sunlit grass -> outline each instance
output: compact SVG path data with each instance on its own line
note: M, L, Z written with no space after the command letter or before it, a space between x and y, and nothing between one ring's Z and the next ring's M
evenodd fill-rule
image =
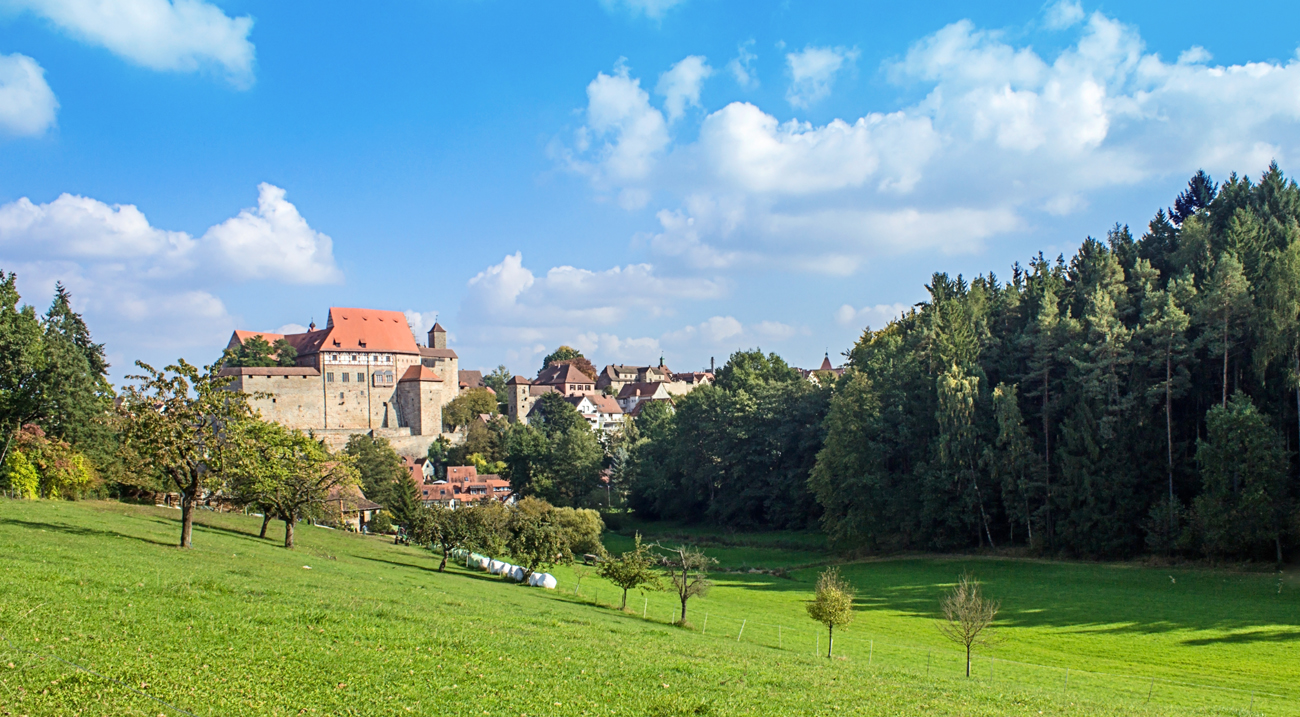
M855 564L845 572L859 587L860 613L836 647L847 659L828 661L814 655L820 641L803 611L816 568L781 576L723 573L714 592L690 606L693 631L669 626L673 605L668 594L632 595L629 615L607 607L616 597L611 586L588 576L575 596L571 569L557 568L561 589L547 592L456 568L442 575L427 551L325 529L302 528L294 552L255 537L259 519L202 513L191 551L176 550L177 511L116 503L0 502L0 631L13 645L0 644L0 715L153 715L182 713L126 689L130 687L197 715L281 714L634 715L721 714L1245 714L1250 692L1295 693L1298 587L1269 576L1186 570L1168 588L1170 570L1014 561L905 560ZM964 565L972 567L1004 603L1002 642L973 681L958 677L959 662L932 626L937 597ZM1150 705L1144 704L1149 676L1242 687L1243 693L1207 692L1157 682ZM1295 703L1260 696L1254 709L1271 715L1291 712ZM1135 676L1133 684L1099 684L1088 670ZM1055 666L1041 675L1000 663L1004 659ZM82 665L122 684L80 672L54 657ZM1066 666L1074 669L1068 688L1056 679Z

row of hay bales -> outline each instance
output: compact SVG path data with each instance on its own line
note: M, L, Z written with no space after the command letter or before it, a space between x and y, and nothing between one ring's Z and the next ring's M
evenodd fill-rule
M558 584L557 578L548 573L532 573L530 576L525 568L517 566L482 555L463 550L457 550L452 552L457 561L464 560L467 567L474 567L492 574L507 577L517 582L524 582L527 574L527 585L549 589L555 589Z

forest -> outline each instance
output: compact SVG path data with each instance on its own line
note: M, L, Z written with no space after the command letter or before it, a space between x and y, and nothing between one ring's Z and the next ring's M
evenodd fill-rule
M880 551L1023 547L1039 554L1119 559L1144 553L1282 562L1300 532L1296 453L1300 434L1300 189L1273 164L1257 182L1233 175L1220 185L1199 171L1168 210L1160 209L1139 238L1119 224L1102 240L1087 237L1071 258L1038 256L1011 267L1009 277L933 275L928 299L882 329L867 329L847 354L846 372L830 388L801 381L775 356L742 351L720 372L715 386L694 391L669 410L640 415L624 478L632 507L650 516L754 528L820 524L835 544L849 550Z

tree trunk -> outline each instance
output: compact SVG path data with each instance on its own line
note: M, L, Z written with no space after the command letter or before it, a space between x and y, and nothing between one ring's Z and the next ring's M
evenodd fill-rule
M439 573L444 571L448 561L449 550L444 544L442 555L442 559L438 568Z
M1175 525L1172 450L1171 395L1171 355L1172 345L1167 349L1166 360L1166 380L1165 384L1166 402L1167 461L1168 488L1169 494L1169 546L1167 546L1167 553L1171 547Z
M1228 380L1228 369L1229 347L1228 341L1229 335L1229 325L1227 317L1225 315L1224 328L1224 351L1223 356L1222 379L1223 384L1222 391L1222 405L1225 409L1226 407Z
M1051 492L1050 434L1049 399L1050 376L1046 368L1043 375L1043 404L1042 409L1045 458L1044 464L1045 478L1045 544L1050 545L1052 536L1051 507Z
M180 543L180 548L191 548L191 543L193 522L194 498L197 491L197 480L191 480L190 485L181 491L182 525Z
M620 610L626 610L627 591L628 592L627 588L622 589L622 598L620 608Z
M1280 570L1283 564L1283 557L1280 539L1280 531L1275 531L1275 538L1276 556L1277 566Z
M681 600L681 612L680 623L685 624L686 620L687 608L687 604L688 598L684 596Z
M833 656L833 624L828 624L828 651L827 655L830 660Z
M263 521L259 535L259 538L265 539L267 534L269 523L273 519L269 510L264 509Z
M991 549L996 549L989 527L987 516L982 499L982 493L978 485L978 481L977 477L973 477L972 482L975 489L986 536L988 540Z
M967 644L966 649L966 677L969 678L970 677L971 663L971 646Z
M291 549L295 546L293 545L294 533L294 520L288 517L284 518L285 528L285 534L284 547L287 549Z

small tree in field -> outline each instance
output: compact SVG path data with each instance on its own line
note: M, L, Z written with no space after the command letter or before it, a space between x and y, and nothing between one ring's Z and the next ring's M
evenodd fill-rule
M945 620L937 625L939 629L946 637L966 648L966 676L970 677L971 653L975 645L988 645L992 643L991 627L1001 603L983 597L980 582L968 573L962 573L957 584L941 603Z
M837 567L831 567L820 574L816 586L814 599L806 605L809 616L828 627L828 658L833 657L833 633L835 626L844 627L851 623L854 616L852 608L855 591L852 586L842 578Z
M708 579L708 567L717 563L716 559L707 556L700 550L692 546L680 546L669 549L658 546L669 554L662 559L662 563L679 598L681 606L681 614L678 624L686 625L687 604L690 597L704 596L712 586L712 581Z
M607 558L598 564L596 573L622 589L622 601L619 609L626 609L627 591L641 587L657 590L659 586L658 576L654 572L654 558L648 546L642 544L640 534L636 533L634 548L618 556Z
M124 449L140 461L142 470L147 470L176 488L181 496L182 521L180 547L190 548L195 502L203 491L219 487L223 474L223 462L232 444L232 435L240 422L252 417L246 394L226 389L232 378L219 376L219 366L207 366L202 371L182 360L160 371L140 361L135 364L145 371L145 375L126 376L139 384L124 387L120 409L124 417L123 432Z

